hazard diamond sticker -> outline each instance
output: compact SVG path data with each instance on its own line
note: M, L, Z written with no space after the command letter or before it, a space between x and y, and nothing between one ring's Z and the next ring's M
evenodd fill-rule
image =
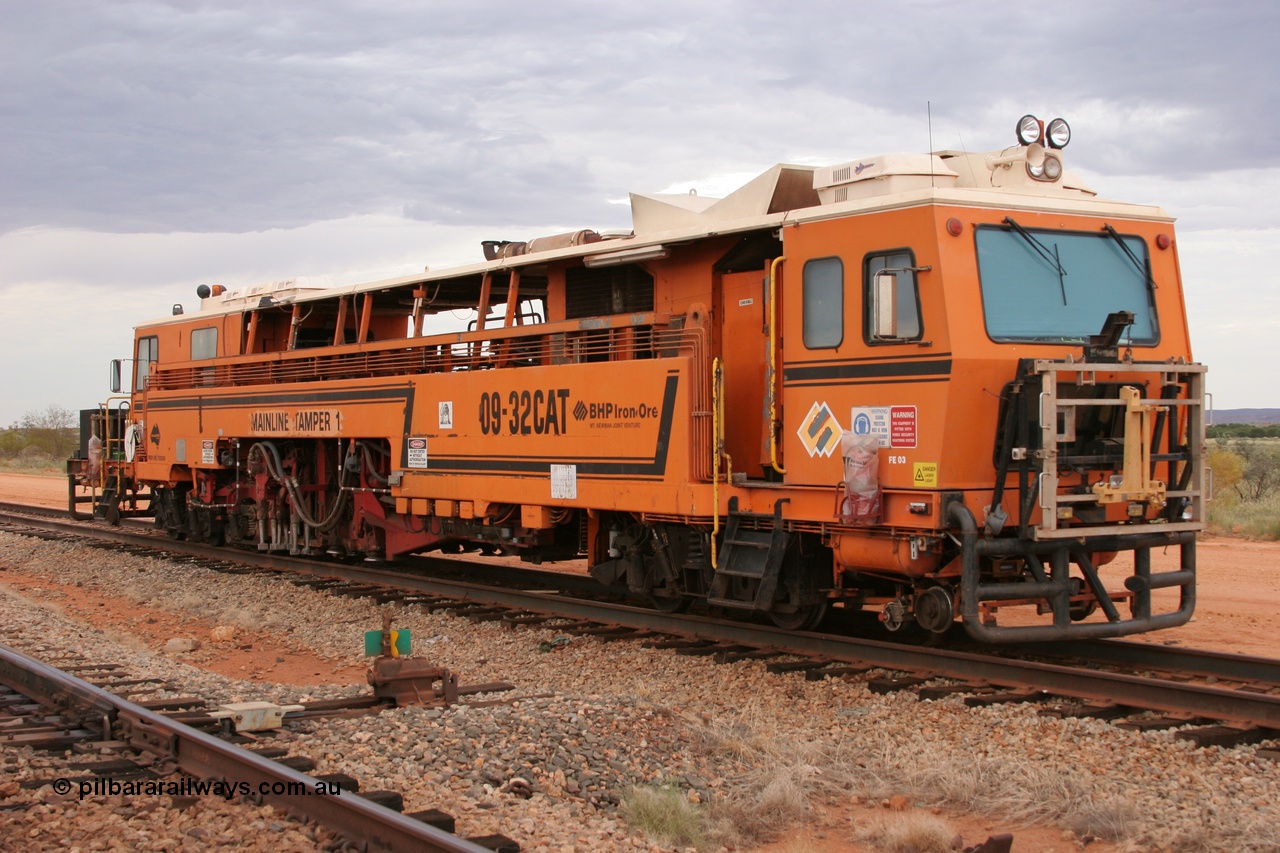
M809 456L830 456L839 444L842 428L826 402L815 402L801 423L797 433Z

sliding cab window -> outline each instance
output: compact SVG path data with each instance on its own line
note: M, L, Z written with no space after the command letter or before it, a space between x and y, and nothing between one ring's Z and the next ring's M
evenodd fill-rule
M802 293L803 341L806 349L830 349L838 347L843 341L844 331L843 280L843 263L838 257L808 260L803 267Z
M217 327L207 327L193 330L190 337L191 347L191 361L215 358L217 354Z
M154 336L138 338L135 366L134 390L141 391L146 387L146 382L150 372L151 363L158 360L158 337Z
M922 322L914 255L906 249L868 255L864 263L864 340L871 345L918 341L922 338Z

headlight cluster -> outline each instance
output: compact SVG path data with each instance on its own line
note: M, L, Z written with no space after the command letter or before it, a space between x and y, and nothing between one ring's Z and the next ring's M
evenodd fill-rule
M1040 143L1044 144L1053 149L1063 149L1069 143L1071 136L1071 131L1067 122L1061 118L1056 118L1050 121L1047 126L1034 116L1029 114L1024 116L1017 122L1016 135L1019 143L1025 146Z
M1060 157L1044 150L1045 146L1055 151L1064 148L1070 141L1071 131L1067 122L1061 118L1055 118L1046 125L1036 117L1028 114L1019 119L1016 128L1016 136L1020 144L1028 148L1026 163L1028 175L1038 181L1056 181L1061 177L1063 169Z
M1054 181L1061 177L1062 171L1061 161L1057 157L1050 155L1045 155L1043 162L1039 165L1034 165L1028 161L1027 168L1028 174L1032 177L1038 180Z

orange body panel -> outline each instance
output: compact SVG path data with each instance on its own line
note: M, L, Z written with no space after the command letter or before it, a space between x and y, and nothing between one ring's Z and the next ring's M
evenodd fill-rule
M1070 559L1129 547L1115 537L1195 528L1164 511L1166 494L1200 505L1197 432L1195 384L1177 370L1192 360L1171 225L1164 215L1064 194L1064 200L1001 193L994 202L933 191L828 209L790 185L813 208L769 210L753 223L643 241L561 241L541 256L503 245L486 265L342 292L277 291L226 296L196 314L139 326L136 354L148 379L134 394L130 416L142 441L127 477L157 491L161 523L172 531L240 542L307 552L318 547L389 556L466 541L552 559L582 554L637 590L681 589L679 578L698 576L709 601L766 610L778 564L811 567L820 593L791 580L789 614L816 595L837 598L871 578L934 594L945 616L961 569L959 535L974 536L964 517L986 521L984 556L966 539L966 578L998 569L1041 576L1034 556L1078 529L1102 538ZM979 260L978 232L1097 235L1100 245L1147 277L1159 338L1110 357L1078 338L1028 343L992 340ZM464 330L424 333L424 316L461 309L480 311ZM871 515L852 515L854 481L875 470ZM865 469L844 458L860 440L876 464ZM1150 471L1119 470L1138 453L1150 455ZM1139 401L1122 410L1122 386L1140 388ZM1057 262L1029 235L1023 251ZM1145 246L1147 270L1119 236ZM889 290L873 273L892 262ZM776 304L770 304L770 270L777 270ZM744 557L744 542L771 555ZM1118 428L1126 417L1146 434ZM712 565L717 544L732 551Z

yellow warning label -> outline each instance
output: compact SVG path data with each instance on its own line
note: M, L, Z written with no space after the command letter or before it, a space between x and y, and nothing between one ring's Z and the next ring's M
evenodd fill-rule
M913 485L919 487L936 487L938 484L938 463L934 462L917 462L913 464Z

